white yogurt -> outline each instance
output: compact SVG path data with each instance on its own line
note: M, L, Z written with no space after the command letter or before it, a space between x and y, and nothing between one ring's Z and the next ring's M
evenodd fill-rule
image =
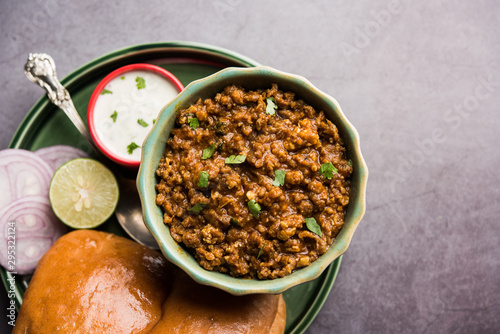
M151 129L161 108L177 96L179 92L176 86L167 79L153 72L137 70L124 73L111 80L107 85L95 103L93 119L97 135L104 145L111 151L122 158L137 161L141 159L141 147L145 138ZM142 80L144 78L144 85L138 87ZM134 149L135 145L140 146Z

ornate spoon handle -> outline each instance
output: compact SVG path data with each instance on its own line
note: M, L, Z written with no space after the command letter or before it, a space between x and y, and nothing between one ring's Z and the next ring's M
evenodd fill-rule
M142 219L142 214L140 201L135 184L136 172L122 168L120 169L101 153L94 143L88 130L77 111L71 99L69 92L65 89L57 78L54 60L49 55L42 53L33 53L29 55L28 60L25 66L25 73L28 79L45 89L51 102L63 110L77 129L89 143L92 148L101 161L117 176L122 195L115 213L119 222L124 229L133 239L142 244L158 250L158 244L145 225Z
M43 53L30 53L26 64L25 65L25 74L29 80L39 85L47 91L47 94L51 102L63 110L77 129L85 138L90 144L93 149L98 152L88 130L77 111L71 99L69 92L61 84L57 77L55 63L50 55Z

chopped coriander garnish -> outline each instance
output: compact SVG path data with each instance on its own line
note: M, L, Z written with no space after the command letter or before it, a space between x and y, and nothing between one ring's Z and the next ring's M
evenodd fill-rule
M315 218L311 217L309 218L305 218L306 225L309 230L314 233L322 237L322 234L320 225L316 222Z
M112 94L112 91L105 89L103 89L100 94L100 95L111 94Z
M214 144L211 144L210 146L204 149L203 150L202 155L202 159L204 160L210 158L213 154L216 148Z
M114 110L113 114L110 115L110 118L112 118L114 124L116 122L117 116L118 115L116 110Z
M152 124L155 124L156 120L157 119L153 119L152 122Z
M353 162L350 158L348 161L349 166L353 167L351 166L353 166Z
M209 175L206 171L201 171L200 174L199 182L198 183L198 187L202 188L207 186L208 185Z
M199 122L197 118L195 117L193 118L189 118L188 120L189 124L192 129L196 130L197 127L199 127Z
M138 124L144 127L147 127L149 124L142 119L138 119L137 122Z
M326 178L330 180L332 179L333 175L333 174L338 172L337 168L335 168L331 162L327 162L329 163L322 164L319 171L320 171L320 175L321 174Z
M198 214L202 211L207 204L208 203L199 202L201 203L198 203L188 210L191 212Z
M272 185L276 187L284 185L285 181L285 179L286 171L278 170L276 170L275 173L275 179L272 184Z
M266 109L266 114L271 115L271 116L275 115L275 110L277 110L277 105L274 103L276 102L274 97L267 97L266 100L267 104Z
M262 245L262 246L259 251L257 257L258 260L262 252L265 245Z
M129 154L131 155L135 149L140 148L140 146L139 146L134 142L133 142L127 146L128 155Z
M123 77L120 77L121 80L125 80L125 76L121 76Z
M231 155L231 156L225 159L225 164L238 164L243 163L246 159L246 155L242 155L234 156L236 155Z
M144 89L146 87L145 80L144 78L137 76L135 80L136 82L137 89Z
M248 206L250 211L255 218L258 218L258 216L261 212L261 207L257 202L256 204L255 200L251 200L248 202Z
M230 224L237 227L241 227L241 224L240 224L238 219L231 217L230 220Z

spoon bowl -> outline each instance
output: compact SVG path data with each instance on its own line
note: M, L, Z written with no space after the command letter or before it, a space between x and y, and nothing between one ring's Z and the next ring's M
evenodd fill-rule
M130 237L139 243L154 249L160 249L156 241L146 226L143 221L139 195L137 191L136 183L135 179L128 179L122 178L120 184L121 196L115 212L117 219L122 227Z

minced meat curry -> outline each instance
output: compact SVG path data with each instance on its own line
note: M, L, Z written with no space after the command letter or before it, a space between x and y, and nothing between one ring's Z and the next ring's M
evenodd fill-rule
M237 86L229 86L211 99L199 100L188 108L180 110L156 173L158 178L156 203L164 209L164 222L169 226L172 237L189 249L203 268L246 278L273 279L289 275L295 270L309 265L328 250L344 223L345 212L349 199L352 164L348 158L337 128L325 115L302 100L296 99L294 93L281 91L274 83L271 88L249 91Z

